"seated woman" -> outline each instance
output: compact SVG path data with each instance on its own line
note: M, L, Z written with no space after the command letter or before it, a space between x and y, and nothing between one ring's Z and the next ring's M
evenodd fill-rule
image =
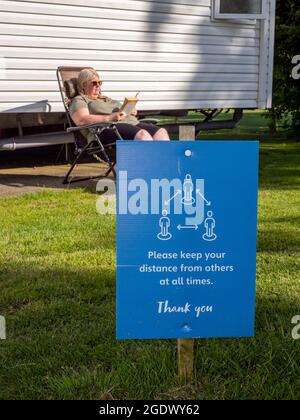
M83 69L78 76L78 90L80 94L73 99L70 108L70 114L72 119L77 126L99 123L113 122L117 123L117 127L121 137L125 140L170 140L168 133L165 129L157 127L152 124L140 123L136 117L137 111L135 110L129 115L119 111L121 104L120 102L101 95L101 88L102 82L97 72L93 69ZM117 141L117 137L112 130L107 129L103 131L101 138L103 145ZM83 134L87 139L89 143L93 138L88 130L83 130Z

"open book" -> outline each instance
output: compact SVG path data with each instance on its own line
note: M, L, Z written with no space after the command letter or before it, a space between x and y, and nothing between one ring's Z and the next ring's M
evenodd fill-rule
M130 114L135 108L137 103L139 100L137 96L138 96L139 92L133 97L125 97L125 99L121 107L119 112L125 112L126 114Z

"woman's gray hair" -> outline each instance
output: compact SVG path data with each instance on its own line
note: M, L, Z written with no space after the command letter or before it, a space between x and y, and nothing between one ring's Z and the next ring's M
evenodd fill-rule
M95 76L100 79L100 78L96 70L92 68L85 68L87 69L83 69L79 74L78 79L78 90L80 94L85 94L85 88L88 82Z

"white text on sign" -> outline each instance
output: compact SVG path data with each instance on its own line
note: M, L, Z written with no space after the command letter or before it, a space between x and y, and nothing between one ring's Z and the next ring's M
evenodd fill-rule
M183 313L186 314L190 313L192 311L191 304L187 301L184 305L178 306L180 305L171 305L169 301L167 299L166 301L162 301L158 302L158 314L162 314ZM201 314L202 313L212 313L213 311L213 306L207 306L203 305L201 306L195 306L194 309L196 317L198 319Z

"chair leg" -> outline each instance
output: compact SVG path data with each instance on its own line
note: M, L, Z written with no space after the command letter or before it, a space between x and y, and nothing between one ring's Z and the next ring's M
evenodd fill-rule
M87 144L81 151L77 156L71 166L71 167L68 172L63 181L63 184L67 184L72 183L72 180L69 180L69 178L71 174L75 167L78 163L86 151L89 146L89 144Z
M107 177L111 172L113 175L114 179L116 179L116 172L114 168L115 168L116 162L112 163L107 171L104 176L105 177Z
M103 145L97 132L95 132L95 142L98 146L100 148L99 152L103 155L105 161L109 166L108 170L103 174L96 176L85 177L72 179L70 180L69 178L76 165L77 165L82 156L87 152L89 147L91 147L92 143L87 143L78 155L74 161L70 169L64 179L63 182L64 185L88 180L106 178L109 174L113 174L114 179L116 179L116 173L115 168L116 162L111 162L111 161ZM119 140L123 140L116 126L112 128Z
M89 144L83 148L74 161L72 165L64 179L63 182L64 185L69 184L85 181L89 180L105 178L109 176L110 173L112 173L115 179L116 177L116 172L114 168L116 164L116 162L110 162L110 161L106 153L105 154L108 160L107 164L110 165L108 169L105 173L94 176L76 178L72 179L69 179L69 178L75 167L79 162L82 157L85 153L87 149L90 145Z

